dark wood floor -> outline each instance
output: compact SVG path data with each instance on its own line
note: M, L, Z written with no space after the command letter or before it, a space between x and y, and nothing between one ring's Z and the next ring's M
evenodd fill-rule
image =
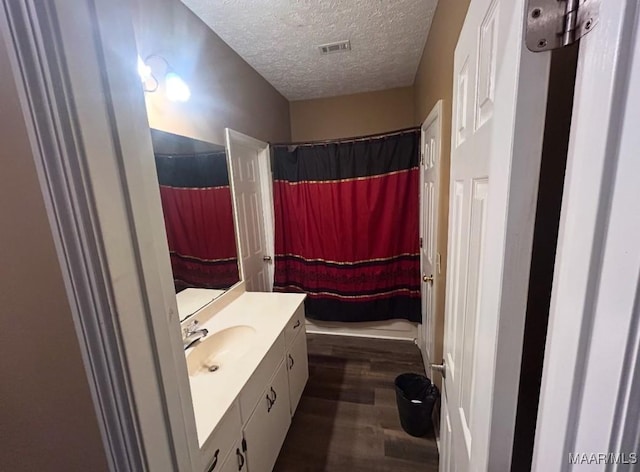
M393 381L398 374L406 372L425 373L418 348L410 342L322 335L308 335L309 367L310 377L274 470L278 472L388 472L429 472L438 470L438 452L433 434L423 439L412 437L402 430L398 417Z

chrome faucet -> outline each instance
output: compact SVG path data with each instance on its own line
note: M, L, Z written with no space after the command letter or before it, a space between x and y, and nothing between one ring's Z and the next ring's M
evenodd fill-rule
M197 329L199 323L197 320L193 320L182 330L183 336L183 349L186 350L194 344L198 342L203 338L208 335L208 329Z

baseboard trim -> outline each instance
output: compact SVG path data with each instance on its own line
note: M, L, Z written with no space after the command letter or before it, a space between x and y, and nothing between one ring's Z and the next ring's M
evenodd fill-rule
M416 338L410 337L390 335L374 334L366 334L351 332L342 332L327 330L322 330L311 328L307 328L306 332L310 334L327 335L338 336L367 338L378 339L398 340L415 342Z
M381 339L403 340L408 341L417 342L418 331L417 324L403 320L392 320L381 322L348 323L336 322L326 322L307 319L306 324L306 329L307 333L357 337Z

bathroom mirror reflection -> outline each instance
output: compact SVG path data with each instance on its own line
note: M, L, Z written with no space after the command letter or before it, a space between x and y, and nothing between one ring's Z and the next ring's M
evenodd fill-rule
M226 153L224 146L152 129L151 133L163 212L178 306L180 321L183 321L222 294L240 280L232 204Z

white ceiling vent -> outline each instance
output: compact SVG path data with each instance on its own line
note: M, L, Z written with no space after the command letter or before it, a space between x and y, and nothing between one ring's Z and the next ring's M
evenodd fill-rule
M327 54L339 52L346 52L351 50L350 40L338 41L340 42L329 43L318 46L319 49L322 55Z

